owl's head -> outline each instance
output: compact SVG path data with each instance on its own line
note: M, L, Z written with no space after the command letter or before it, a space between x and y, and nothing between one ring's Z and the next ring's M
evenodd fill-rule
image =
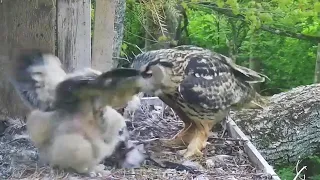
M142 79L141 78L142 89L141 91L148 93L154 93L157 95L161 90L162 89L172 84L171 79L171 75L172 69L174 65L171 61L164 56L163 56L161 52L155 51L149 51L151 52L142 53L138 55L135 59L135 61L142 62L146 62L145 64L140 66L141 67L133 67L140 70L141 75Z

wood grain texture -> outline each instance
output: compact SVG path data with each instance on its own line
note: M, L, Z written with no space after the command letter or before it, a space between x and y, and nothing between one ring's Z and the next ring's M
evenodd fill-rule
M92 54L92 68L102 71L106 71L111 69L115 66L112 59L113 53L113 48L115 32L114 30L115 8L115 2L112 0L96 0L95 15L94 32Z
M91 4L91 0L57 0L57 54L63 63L65 68L68 72L87 67L91 67Z
M22 104L20 99L14 91L12 86L8 83L7 76L10 72L10 65L12 62L9 57L9 51L15 48L28 48L32 47L36 48L41 47L49 50L53 53L55 53L55 26L56 16L55 1L51 0L30 0L26 1L16 0L3 0L0 4L0 66L1 70L0 79L0 112L1 116L10 117L24 117L27 111L25 106Z
M270 164L274 165L286 163L294 163L319 151L320 143L320 90L320 84L313 84L315 85L301 86L293 89L289 91L274 95L270 99L269 105L262 110L260 109L246 109L236 112L232 112L231 117L243 132L247 135L250 140L256 147L262 155Z

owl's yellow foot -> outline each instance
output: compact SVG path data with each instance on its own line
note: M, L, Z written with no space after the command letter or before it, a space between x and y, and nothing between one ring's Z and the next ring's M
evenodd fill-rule
M200 149L190 149L186 148L188 149L181 150L177 152L181 155L183 155L183 157L189 159L187 158L196 157L202 157L203 155L203 154Z
M212 128L214 124L214 122L212 121L197 121L196 123L195 121L194 129L192 133L192 138L189 142L189 144L184 153L182 150L184 158L189 158L193 156L200 156L200 157L204 154L200 151L206 147L207 142L210 131Z
M193 138L196 127L194 124L185 124L184 128L179 132L171 139L165 139L161 140L162 144L167 147L176 148L184 147L188 146L188 145L192 139Z
M198 131L195 135L193 139L191 141L188 146L185 150L179 152L183 153L184 158L188 158L196 156L198 156L202 157L203 153L200 151L204 148L205 148L208 137L206 134L206 133Z

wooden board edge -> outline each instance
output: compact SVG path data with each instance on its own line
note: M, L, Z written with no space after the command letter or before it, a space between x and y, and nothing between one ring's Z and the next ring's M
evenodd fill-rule
M281 180L279 176L277 175L273 169L263 157L260 153L256 148L246 136L236 124L233 120L229 117L226 123L227 129L233 139L234 138L241 139L245 141L244 146L245 149L244 149L248 156L251 162L257 167L262 170L266 173L271 175L273 179L274 180Z

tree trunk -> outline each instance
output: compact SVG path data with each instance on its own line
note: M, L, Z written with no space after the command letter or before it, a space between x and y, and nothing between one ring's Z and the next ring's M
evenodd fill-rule
M315 72L314 83L319 83L320 81L320 43L318 43L317 54L315 69Z
M114 65L112 66L117 67L118 65L118 61L117 57L121 56L120 55L122 42L123 40L124 21L125 19L126 1L124 0L116 0L115 18L114 23L115 32L113 48L113 61Z
M295 163L298 159L306 157L315 153L320 148L320 115L319 111L320 107L320 84L316 84L314 85L302 86L293 89L287 92L278 94L271 97L270 98L269 106L262 110L256 109L247 109L237 112L231 112L231 117L245 134L250 138L253 143L270 164L289 163Z

